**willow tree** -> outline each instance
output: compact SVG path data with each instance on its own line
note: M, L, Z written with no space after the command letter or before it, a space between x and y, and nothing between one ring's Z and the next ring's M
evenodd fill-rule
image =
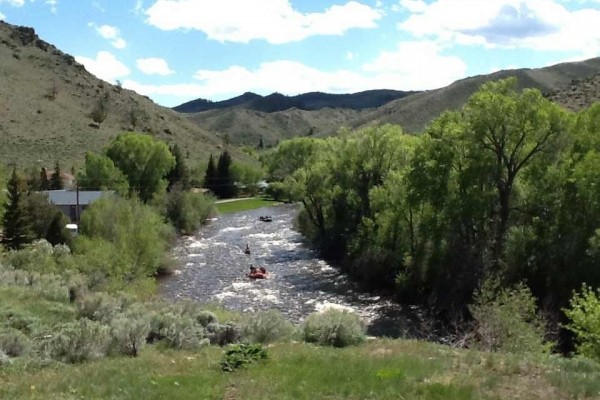
M120 169L127 178L130 191L136 191L142 200L147 202L157 193L166 189L167 184L166 177L175 164L175 160L168 147L164 142L156 140L150 136L133 132L129 132L120 135L109 145L106 154L113 162L116 167Z

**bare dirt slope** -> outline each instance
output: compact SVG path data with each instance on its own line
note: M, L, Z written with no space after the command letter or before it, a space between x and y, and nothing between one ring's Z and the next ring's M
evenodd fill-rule
M178 143L193 161L208 159L209 153L219 153L222 139L204 130L182 115L168 108L159 106L146 97L103 81L91 74L71 56L40 39L31 28L19 27L0 21L0 162L24 165L42 165L51 166L56 159L66 166L81 164L87 150L98 151L120 133L132 130L150 134L169 143ZM95 123L90 114L103 101L106 106L106 119L100 123ZM246 157L241 153L236 153L240 157Z

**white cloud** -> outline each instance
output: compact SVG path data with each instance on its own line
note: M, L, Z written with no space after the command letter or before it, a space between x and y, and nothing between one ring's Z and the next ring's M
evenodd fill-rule
M102 13L105 13L106 11L97 1L93 1L92 4L93 7L97 9Z
M0 5L5 4L7 4L14 7L20 7L24 5L25 4L25 0L0 0Z
M49 5L52 13L55 14L57 13L58 0L46 0L45 3L45 4Z
M221 70L199 70L193 77L199 82L167 85L146 85L130 80L124 81L123 86L148 96L170 96L179 97L180 102L198 97L216 100L228 98L249 91L265 95L274 92L292 95L314 91L322 91L330 93L350 93L377 88L404 90L418 90L431 89L443 86L465 76L466 66L459 58L439 55L439 46L431 42L415 42L400 45L397 51L381 53L372 63L365 64L360 71L339 70L324 72L292 60L281 60L262 63L259 67L253 70L237 65Z
M568 10L556 0L439 0L426 4L420 0L402 0L401 4L414 13L397 26L408 32L418 38L431 38L437 41L449 44L482 45L489 47L531 48L540 51L571 51L578 50L590 56L599 55L600 48L600 10L593 8L585 8L573 11Z
M118 49L122 49L127 46L126 41L120 37L120 32L118 28L113 26L108 25L104 25L98 26L92 23L87 25L94 27L97 33L102 37L110 41L112 46Z
M467 66L463 60L456 56L449 56L441 55L442 47L433 41L416 41L414 42L403 42L399 44L397 50L383 52L373 61L364 65L364 70L377 74L380 80L388 87L403 90L417 90L432 89L445 86L466 75Z
M130 69L122 63L111 53L104 51L97 52L97 54L95 59L79 56L75 57L76 61L84 65L87 70L99 78L109 82L113 82L117 79L121 78L130 74Z
M6 16L0 12L0 20L2 20L6 19Z
M169 75L174 73L174 71L170 69L165 59L159 58L144 58L136 60L137 68L145 74L150 75Z
M353 60L355 55L353 52L348 51L345 56L346 60Z
M202 31L211 39L223 42L227 41L246 43L254 39L262 39L273 44L279 44L301 40L314 35L341 35L351 28L375 28L377 20L381 18L381 12L356 1L350 1L342 5L335 5L320 13L302 13L293 9L288 0L220 0L208 1L186 0L158 0L145 11L148 23L162 30L191 29Z

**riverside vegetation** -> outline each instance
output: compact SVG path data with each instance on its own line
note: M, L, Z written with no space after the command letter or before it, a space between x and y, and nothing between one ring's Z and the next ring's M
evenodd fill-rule
M334 310L312 315L295 327L274 310L244 316L193 302L167 303L155 298L155 274L169 269L168 248L176 230L190 232L211 214L214 199L190 192L178 176L174 151L148 137L131 133L119 137L100 155L89 154L81 178L91 187L111 189L118 193L95 202L81 217L81 235L75 239L32 229L25 201L28 194L15 168L8 180L4 221L6 250L0 257L0 397L5 398L307 398L420 398L424 399L535 398L554 399L600 397L600 305L597 276L597 197L598 105L572 116L543 99L537 91L516 92L511 80L484 85L461 113L445 113L419 137L403 135L399 127L380 126L323 140L304 138L285 142L263 157L273 178L282 180L269 188L275 198L302 202L298 226L313 244L351 274L375 287L392 287L401 299L420 299L448 326L456 326L454 347L419 341L378 339L366 341L364 326L355 314ZM575 336L578 356L567 358L554 354L556 337L547 329L560 326ZM21 231L9 225L24 220Z

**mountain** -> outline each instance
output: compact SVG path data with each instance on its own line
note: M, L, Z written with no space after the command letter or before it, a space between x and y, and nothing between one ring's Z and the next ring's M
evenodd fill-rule
M177 142L192 161L207 160L210 153L218 153L222 143L222 139L198 126L181 114L156 104L146 97L96 78L72 57L39 38L32 28L16 26L0 21L0 162L5 164L16 163L21 166L32 165L51 167L57 159L66 169L72 165L80 165L86 151L99 151L120 133L132 130L147 133L170 144ZM232 148L234 159L247 158L244 153Z
M563 63L538 69L525 69L503 70L490 74L471 77L457 81L446 87L419 93L391 102L352 122L353 127L363 126L376 121L384 123L392 123L401 125L405 131L413 133L419 132L433 119L446 110L456 110L461 108L472 94L477 91L483 83L510 77L516 77L520 88L538 88L542 93L547 94L565 89L573 82L590 78L600 73L600 57L578 62Z
M600 73L590 78L579 80L573 80L569 86L561 90L556 90L547 94L547 98L559 104L570 111L578 111L584 108L590 107L593 103L600 102Z
M331 94L319 92L313 92L292 96L286 96L279 93L273 93L264 97L253 93L247 92L240 96L223 101L215 102L199 99L182 104L173 108L176 112L189 113L230 108L246 109L270 113L296 108L300 110L319 110L325 108L341 108L357 110L378 107L392 101L417 92L389 90L370 90L351 94Z
M310 99L307 103L313 107L295 108L287 108L289 99L283 98L279 95L272 98L274 103L277 99L283 100L283 105L271 107L275 109L286 108L282 111L263 110L255 106L253 110L247 105L265 98L252 96L247 102L242 102L232 107L224 107L188 114L192 121L206 130L228 135L232 143L256 145L262 136L264 144L274 144L283 139L311 134L318 136L325 136L335 134L341 126L353 129L363 127L373 123L392 123L401 125L406 132L413 133L421 132L427 124L446 110L459 110L472 94L478 90L483 83L513 76L517 78L520 87L537 88L553 100L572 110L591 104L591 100L600 96L599 90L600 58L594 58L585 61L564 63L542 68L505 70L486 75L480 75L463 79L439 89L411 93L382 105L371 108L357 109L352 107L342 108L317 107L318 102L311 93L295 96L300 99ZM348 96L362 95L362 104L367 104L368 91ZM581 86L582 90L569 89L572 85ZM320 98L345 95L326 95Z

